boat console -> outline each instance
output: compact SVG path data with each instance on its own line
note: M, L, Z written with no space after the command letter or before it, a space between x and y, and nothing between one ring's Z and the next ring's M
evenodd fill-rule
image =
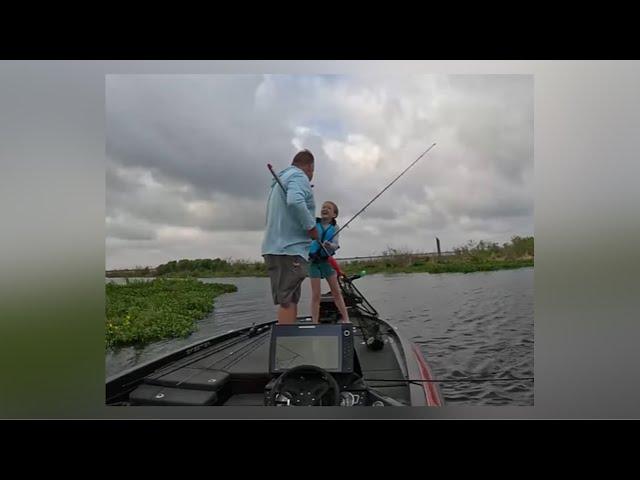
M265 387L264 405L275 406L364 406L386 402L380 397L369 390L362 379L354 348L354 326L350 324L315 324L301 323L290 325L273 325L271 334L269 371L273 378Z
M270 373L283 373L295 367L302 365L314 365L332 373L352 373L354 369L354 353L353 336L354 328L352 324L295 324L291 325L274 325L272 329L269 368Z

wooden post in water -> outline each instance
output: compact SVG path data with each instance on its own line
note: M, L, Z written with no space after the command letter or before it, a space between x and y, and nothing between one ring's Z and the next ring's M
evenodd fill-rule
M436 237L437 249L438 256L442 255L441 254L440 241L438 237Z

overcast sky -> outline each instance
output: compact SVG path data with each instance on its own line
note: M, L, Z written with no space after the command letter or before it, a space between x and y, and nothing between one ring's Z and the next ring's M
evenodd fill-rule
M471 240L507 241L514 235L533 235L533 77L520 75L420 76L391 77L246 75L108 75L106 82L107 163L106 168L106 264L108 269L153 265L184 258L236 258L259 260L265 220L265 206L271 179L266 164L271 162L278 171L286 167L299 149L308 147L316 157L314 189L318 211L323 200L333 200L340 208L339 224L344 223L435 141L437 145L341 233L342 248L336 257L379 254L388 247L433 252L437 235L445 251Z

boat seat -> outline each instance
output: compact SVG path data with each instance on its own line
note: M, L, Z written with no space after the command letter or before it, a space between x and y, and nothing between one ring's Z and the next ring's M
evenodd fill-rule
M218 396L216 392L212 391L176 388L154 385L145 384L143 383L130 393L129 400L132 405L165 406L197 406L214 405L218 400Z
M186 367L167 373L159 372L147 376L144 380L144 384L188 389L212 391L216 392L222 389L229 380L230 376L226 371L219 370Z

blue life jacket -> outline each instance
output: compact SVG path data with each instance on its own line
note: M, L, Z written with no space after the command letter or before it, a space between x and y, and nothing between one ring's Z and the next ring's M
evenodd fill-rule
M331 241L336 231L336 223L335 219L324 229L320 218L316 218L316 229L318 233L319 240L313 240L310 246L309 257L312 260L328 259L327 252L321 246L322 242L327 241L325 240Z

